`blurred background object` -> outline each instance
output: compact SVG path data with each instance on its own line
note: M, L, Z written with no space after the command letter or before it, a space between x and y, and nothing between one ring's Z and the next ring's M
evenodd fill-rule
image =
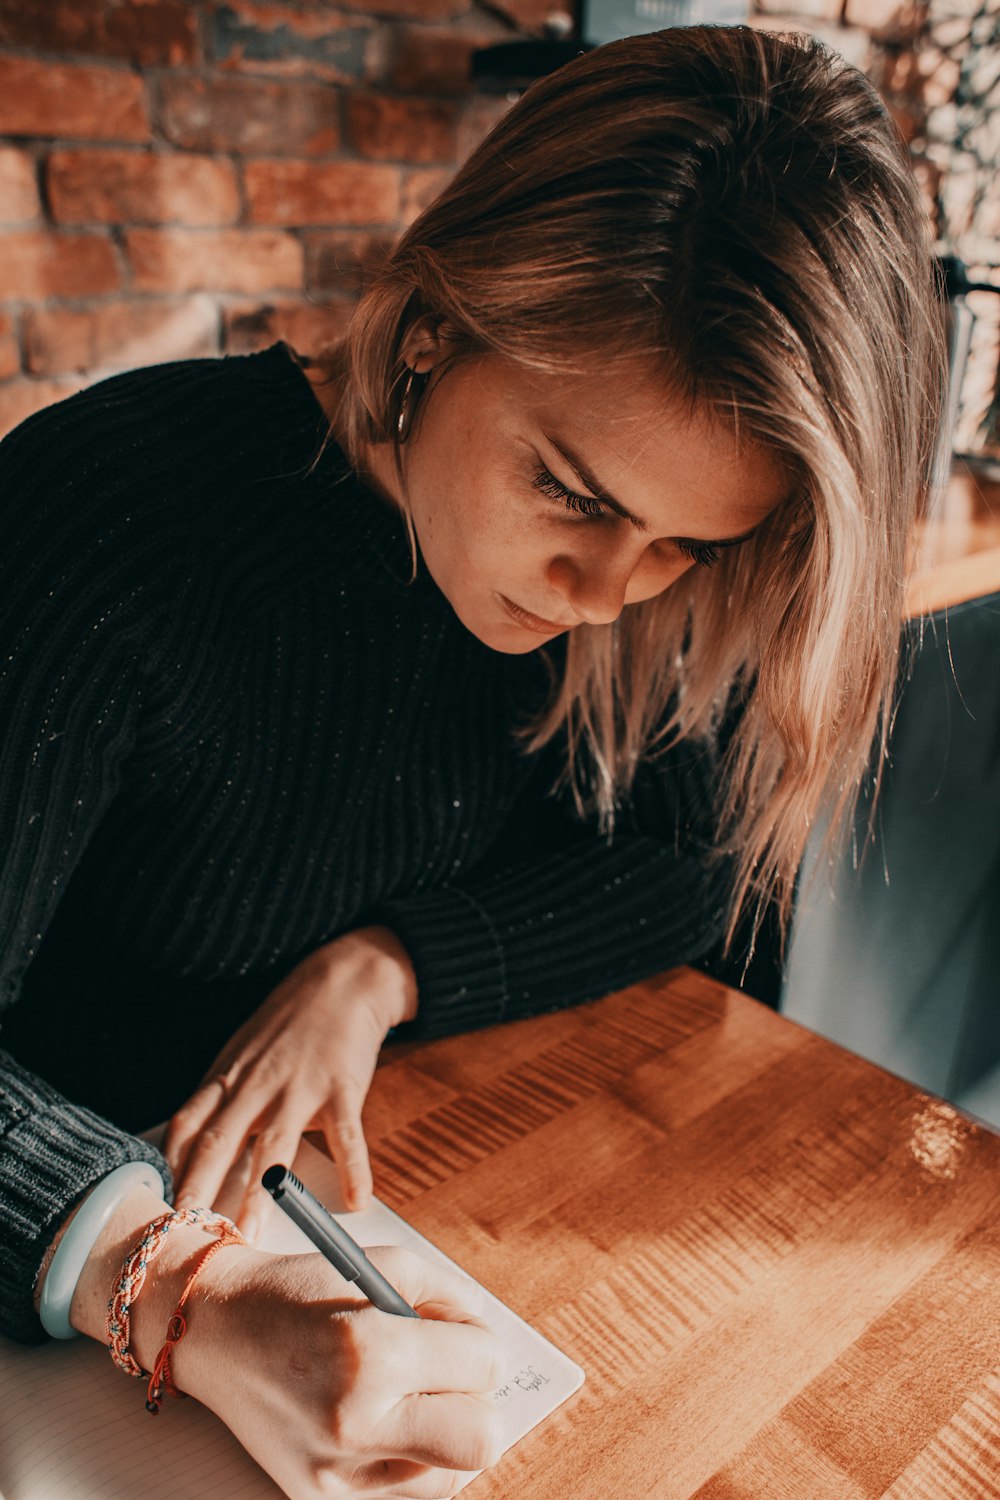
M728 24L745 22L748 18L748 0L579 0L578 10L580 36L591 45L600 45L627 35L647 33L670 26L696 24Z
M932 511L918 538L903 638L905 667L881 795L875 808L861 806L847 855L821 864L817 837L803 873L780 1005L786 1014L1000 1127L1000 716L1000 339L1000 4L995 0L935 0L910 12L912 47L899 29L873 74L909 143L937 237L949 313L951 386Z
M0 0L0 433L43 405L111 371L169 359L253 350L283 337L308 354L342 334L365 276L516 96L515 82L473 76L472 56L509 43L580 45L677 21L741 19L742 0L441 0L229 0ZM748 20L757 27L814 32L870 73L909 141L944 249L964 259L974 280L990 276L1000 230L996 185L999 9L984 0L750 0ZM997 299L969 297L978 317L958 429L958 445L978 451L996 444Z

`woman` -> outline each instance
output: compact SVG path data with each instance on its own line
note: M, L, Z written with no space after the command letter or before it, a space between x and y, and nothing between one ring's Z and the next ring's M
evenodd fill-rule
M164 367L114 378L29 422L4 444L3 783L2 969L6 989L0 1298L6 1331L28 1341L66 1218L120 1162L165 1160L127 1132L172 1114L166 1145L179 1204L209 1203L242 1153L247 1188L239 1218L252 1239L261 1168L292 1156L305 1126L323 1128L350 1204L371 1191L360 1112L382 1040L393 1026L429 1036L578 1002L698 955L770 897L786 913L806 835L821 811L836 822L852 805L892 698L907 537L928 481L942 371L927 235L903 148L869 84L816 44L731 29L689 29L630 39L584 56L529 91L409 233L359 306L349 341L326 366L302 370L283 346L245 359ZM435 1271L389 1256L389 1276L431 1316L400 1329L369 1308L330 1320L350 1299L330 1268L229 1245L202 1272L173 1376L215 1409L288 1493L446 1494L496 1446L487 1394L498 1373L492 1340ZM101 1338L106 1287L164 1198L132 1187L93 1241L71 1300L73 1326ZM149 1369L202 1233L183 1223L171 1235L131 1319L135 1360Z

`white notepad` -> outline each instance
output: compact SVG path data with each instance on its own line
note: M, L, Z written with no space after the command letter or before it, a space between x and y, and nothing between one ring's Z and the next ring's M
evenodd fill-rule
M169 1402L155 1419L144 1410L144 1385L113 1370L108 1352L89 1339L28 1348L0 1338L0 1500L173 1500L281 1500L282 1492L246 1453L220 1421L195 1401ZM487 1291L483 1315L506 1345L509 1374L493 1398L499 1405L504 1450L516 1443L583 1383L584 1371ZM459 1267L377 1198L365 1212L337 1215L360 1245L402 1245L464 1274ZM339 1203L335 1171L328 1159L304 1142L293 1166L298 1176L332 1209ZM298 1229L281 1213L274 1210L260 1247L286 1253L315 1251Z

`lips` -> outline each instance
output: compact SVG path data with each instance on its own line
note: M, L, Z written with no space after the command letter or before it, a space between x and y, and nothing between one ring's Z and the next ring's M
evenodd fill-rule
M515 622L525 628L540 634L556 634L572 628L572 623L563 623L548 621L522 608L502 594L497 595L507 612Z

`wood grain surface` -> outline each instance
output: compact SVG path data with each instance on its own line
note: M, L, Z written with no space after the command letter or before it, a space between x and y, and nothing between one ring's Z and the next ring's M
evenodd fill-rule
M585 1387L466 1491L471 1500L835 1500L979 1500L1000 1494L1000 1138L939 1101L692 970L678 970L589 1006L439 1042L390 1049L377 1072L366 1115L377 1193L586 1369Z

